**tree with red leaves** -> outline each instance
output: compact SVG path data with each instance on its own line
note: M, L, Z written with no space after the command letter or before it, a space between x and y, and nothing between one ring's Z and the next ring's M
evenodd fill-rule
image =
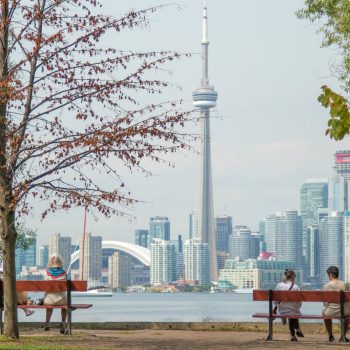
M4 335L18 339L15 282L15 265L16 221L31 212L33 197L48 204L41 217L61 209L68 210L74 207L92 208L106 216L124 213L124 207L136 202L126 190L115 165L116 161L131 169L146 171L141 164L143 159L162 160L165 153L174 152L180 148L188 148L194 138L180 129L189 118L188 114L181 111L177 102L160 102L155 96L169 85L166 81L150 79L150 72L181 56L173 52L145 52L123 51L111 46L107 38L122 31L148 25L148 16L162 6L139 11L131 11L119 19L102 13L103 6L96 0L1 0L0 37L0 231L3 250L4 274L4 310L5 316ZM147 94L147 104L140 104L140 94ZM114 180L106 185L102 173Z

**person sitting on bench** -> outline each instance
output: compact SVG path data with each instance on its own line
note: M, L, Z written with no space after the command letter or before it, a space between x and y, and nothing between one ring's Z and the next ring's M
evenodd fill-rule
M46 279L57 280L66 280L66 273L63 267L63 263L62 259L59 254L54 254L49 258L48 267L46 271L47 277ZM67 305L67 297L65 292L47 292L44 296L44 305ZM67 316L67 309L61 308L61 315L62 321L60 325L60 334L66 334L67 332L66 322ZM50 320L54 309L46 309L46 322L44 328L45 332L50 330Z
M292 270L286 269L283 276L283 282L277 284L276 290L289 290L298 291L300 290L299 286L295 282L296 273ZM282 315L301 315L300 309L302 304L301 302L276 302L277 310L277 314ZM297 341L296 335L299 337L304 337L304 336L300 328L299 321L296 317L295 319L289 317L288 321L291 338L291 341Z
M348 291L347 285L343 281L339 280L339 268L335 266L330 266L327 270L328 280L330 281L323 286L323 291L338 291L342 290L344 291ZM340 317L340 304L334 303L324 303L325 307L322 312L323 316L336 317ZM332 332L332 319L324 319L324 323L328 333L329 338L329 342L333 342L335 339ZM344 324L344 329L345 341L350 343L350 340L346 336L347 331L349 326L349 320L350 319L346 318ZM345 316L350 316L350 303L344 303L344 310Z

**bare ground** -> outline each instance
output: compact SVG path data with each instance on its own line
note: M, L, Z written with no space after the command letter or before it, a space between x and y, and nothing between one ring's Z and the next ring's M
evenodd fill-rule
M22 335L20 342L0 342L0 349L32 349L27 344L35 344L35 350L39 347L43 349L112 349L145 350L165 350L169 349L174 350L196 350L213 349L217 350L240 349L249 350L262 349L266 350L271 349L309 349L307 350L322 349L339 348L350 345L340 343L337 341L331 344L327 342L327 336L324 334L305 334L305 338L301 338L298 342L290 342L289 336L286 332L282 333L275 333L273 342L265 342L266 333L262 332L222 331L187 331L165 330L151 330L124 331L100 330L76 330L71 337L59 335L56 329L49 332L38 331L34 332L25 331Z

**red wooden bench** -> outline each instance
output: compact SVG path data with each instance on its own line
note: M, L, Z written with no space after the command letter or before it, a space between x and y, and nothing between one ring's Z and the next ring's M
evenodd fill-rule
M17 292L67 292L67 305L60 306L58 305L17 305L17 308L22 309L67 309L67 316L68 334L71 335L72 333L72 311L78 309L87 309L93 306L90 304L72 304L72 300L71 291L87 291L87 281L77 280L72 280L68 279L66 280L24 280L16 281L16 288ZM2 317L3 305L3 290L2 281L0 281L0 315L1 335L2 333L2 327L3 321Z
M266 339L268 341L273 341L273 321L277 318L282 318L289 319L287 318L310 319L336 319L340 320L341 326L341 335L340 342L345 342L344 322L346 318L344 311L344 302L350 302L350 292L338 291L288 291L266 290L253 290L253 301L268 301L269 303L268 307L269 309L268 313L255 313L252 317L259 318L267 318L269 322L269 328L268 335ZM306 315L304 314L299 316L291 315L277 315L273 314L274 302L280 302L278 301L295 302L327 302L340 304L340 317L327 317L322 315L322 310L320 307L320 315Z

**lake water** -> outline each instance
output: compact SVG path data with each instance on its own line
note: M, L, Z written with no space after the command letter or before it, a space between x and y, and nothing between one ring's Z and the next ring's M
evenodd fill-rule
M253 319L251 315L257 312L268 312L268 302L252 302L252 294L218 293L211 294L207 293L116 293L111 297L73 297L73 303L86 303L93 304L93 307L87 310L77 310L73 312L73 322L193 322L247 322L251 321L258 322L266 322L266 320ZM23 311L18 310L19 321L24 321L39 322L44 321L45 314L45 310L36 310L35 314L29 317L25 316ZM304 303L302 307L302 312L306 314L320 314L322 309L322 303ZM52 321L59 321L60 317L60 310L54 310ZM33 294L31 298L36 299L41 296L37 294Z

